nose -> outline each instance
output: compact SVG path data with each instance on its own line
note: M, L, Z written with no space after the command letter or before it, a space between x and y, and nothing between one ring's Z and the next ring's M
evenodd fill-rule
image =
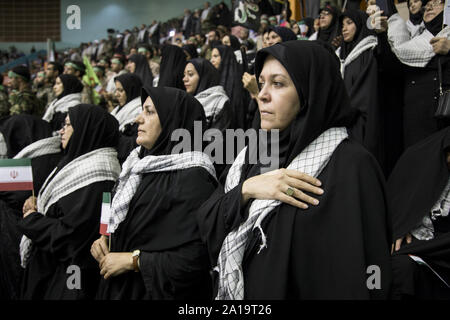
M135 123L140 124L142 123L142 111L135 119Z
M267 88L266 84L264 84L261 89L258 95L258 100L262 101L263 102L269 102L270 100L270 95Z

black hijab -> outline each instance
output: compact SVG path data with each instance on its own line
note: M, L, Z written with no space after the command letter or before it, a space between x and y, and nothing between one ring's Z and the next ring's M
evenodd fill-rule
M162 55L160 67L160 76L158 84L158 87L172 87L184 90L184 84L182 80L187 59L185 54L183 50L179 47L174 45L165 45L162 50Z
M192 63L194 67L199 75L199 81L196 90L194 94L195 95L211 87L219 85L220 81L220 74L218 70L207 60L203 58L196 58L187 62Z
M198 53L196 48L195 45L191 44L187 44L182 47L182 49L188 53L190 57L190 59L193 59L198 57Z
M328 43L331 43L335 37L339 34L338 24L339 18L339 12L337 8L333 6L329 5L327 5L320 11L326 11L330 13L333 17L331 22L327 29L320 29L318 33L318 40L321 40Z
M230 40L230 44L231 48L235 51L240 50L241 44L238 39L238 38L232 35L228 35Z
M36 141L53 136L52 135L52 127L47 121L43 120L39 117L32 115L23 114L21 115L14 115L3 119L0 123L0 131L3 135L7 146L7 154L8 158L12 158L24 148Z
M224 89L228 97L229 97L233 112L233 118L234 126L238 128L245 128L246 107L245 103L246 99L242 81L243 70L237 61L233 50L231 47L219 44L213 47L218 49L221 57L221 61L219 70L220 74L220 84Z
M387 186L388 202L393 231L393 239L397 239L404 236L417 226L439 198L445 187L449 178L449 171L446 160L446 151L450 151L450 128L446 128L438 132L406 150L402 156L398 161L388 181Z
M231 47L219 44L212 47L218 49L221 57L221 61L219 69L220 75L220 83L224 88L228 96L231 98L236 94L242 85L242 71L237 61L233 50Z
M70 94L82 92L83 88L83 86L76 76L72 75L64 74L62 74L57 77L61 80L64 89L63 91L58 97L57 95L57 99L60 99Z
M426 29L430 32L435 36L442 30L443 24L443 11L437 15L434 19L428 22L424 22Z
M158 138L151 150L148 150L142 147L140 157L142 158L149 155L167 155L171 154L174 147L180 143L180 141L171 141L172 132L177 129L184 129L188 131L192 140L191 141L192 150L194 150L194 121L200 121L202 124L202 128L206 128L206 119L203 107L193 96L177 88L163 87L152 87L146 86L142 89L141 99L143 106L147 97L151 98L158 114L162 130ZM202 151L203 149L201 144L202 149L197 151Z
M296 40L297 40L297 36L296 35L291 29L284 27L274 26L276 27L270 27L268 28L268 32L274 31L277 35L279 35L283 42L287 41Z
M141 91L142 87L142 82L140 78L135 74L126 73L114 78L114 81L119 81L123 87L126 94L127 99L125 104L129 103L131 101L140 96Z
M153 82L153 76L151 71L149 65L147 58L143 55L139 54L134 54L128 59L131 61L135 63L136 64L136 68L134 73L138 76L139 76L143 84L147 84L148 82L151 86Z
M283 43L279 43L271 47L260 50L256 56L255 74L258 80L266 58L270 55L277 59L285 68L289 74L297 90L301 106L299 113L286 130L290 131L290 140L285 162L280 164L283 168L287 165L305 148L325 131L334 127L350 127L356 119L357 111L351 105L340 73L339 62L333 53L314 41L290 41ZM326 78L321 77L326 74Z
M360 10L347 9L339 18L339 30L342 30L343 22L344 18L346 17L352 20L356 26L356 31L354 37L352 41L348 42L343 41L341 46L340 57L341 59L345 59L356 46L359 42L368 36L375 35L374 31L369 30L366 23L369 17L366 13Z
M73 131L73 133L66 147L63 152L63 157L58 165L58 171L74 159L97 149L109 147L116 148L119 140L119 124L117 120L105 110L99 106L83 104L81 104L69 109L68 114Z
M409 19L414 25L418 25L423 21L424 7L428 1L429 0L422 0L422 8L416 14L412 14L410 10L409 13ZM408 7L409 5L410 0L408 2Z

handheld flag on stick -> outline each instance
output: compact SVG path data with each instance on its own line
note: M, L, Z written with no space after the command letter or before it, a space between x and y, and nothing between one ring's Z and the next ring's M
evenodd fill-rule
M96 86L100 85L100 82L89 60L85 55L83 58L83 62L86 68L85 74L83 77L83 82L87 83L91 88L95 88ZM101 98L99 94L96 90L92 90L93 96L93 100L94 104L99 105L100 101Z
M0 162L0 191L20 191L33 190L33 179L31 163L31 159L2 159Z
M103 198L101 211L100 232L101 235L109 236L110 235L109 228L109 222L111 214L110 205L111 207L111 193L103 193Z

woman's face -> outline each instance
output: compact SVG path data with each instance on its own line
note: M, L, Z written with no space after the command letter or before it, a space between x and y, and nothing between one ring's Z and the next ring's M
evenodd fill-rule
M258 96L258 105L261 118L261 129L268 130L276 129L283 130L288 127L295 118L300 110L300 103L297 91L294 84L287 71L280 62L270 55L265 61L259 80L261 90Z
M343 23L342 32L343 38L345 42L349 42L353 41L357 30L357 28L354 22L350 18L346 17L343 19Z
M417 14L420 10L422 7L422 0L409 0L409 10L411 14Z
M231 46L231 44L230 37L227 35L225 35L222 39L222 44L227 46Z
M70 121L69 115L67 115L63 126L60 130L59 133L61 136L61 141L63 150L64 148L65 150L73 133L73 128Z
M220 68L221 58L219 50L216 48L215 48L212 50L211 57L210 61L216 69L218 69Z
M275 45L277 43L279 43L283 42L282 39L276 32L272 31L270 32L269 33L267 39L267 46L269 47Z
M430 0L425 7L425 11L423 19L424 22L427 23L431 21L437 16L444 10L444 3L440 0Z
M136 65L135 62L131 61L129 61L126 67L126 68L130 73L134 73L136 69Z
M154 145L162 131L160 120L152 99L149 96L143 104L142 112L136 117L135 121L138 125L138 135L136 141L138 145L142 146L148 150L150 150Z
M64 90L64 87L62 82L60 78L58 76L55 81L55 83L53 87L53 91L56 96L58 96L62 94Z
M115 91L115 96L119 103L119 106L124 106L126 103L127 99L126 92L123 87L120 81L115 81L116 90Z
M185 68L184 73L183 81L187 92L191 94L195 94L200 79L197 71L192 63L188 63Z
M296 35L300 34L300 28L298 24L296 22L294 25L293 23L292 30Z
M333 16L330 12L323 10L322 11L320 14L319 22L320 24L320 29L327 29L330 25L332 21L333 17Z

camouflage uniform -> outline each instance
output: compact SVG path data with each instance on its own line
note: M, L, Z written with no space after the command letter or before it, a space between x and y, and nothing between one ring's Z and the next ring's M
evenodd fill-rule
M10 106L7 93L3 86L0 85L0 117L7 116L10 114Z
M87 84L83 82L83 85L84 87L81 93L81 103L86 104L91 104L93 103L93 99L92 94L93 96L92 89L88 84Z
M36 90L36 97L41 100L42 100L46 107L47 106L57 97L54 94L53 90L53 86L49 84L46 84L46 85Z
M44 112L45 104L34 95L28 88L24 91L20 92L13 92L10 94L9 101L11 105L10 111L10 115L23 114L31 114L39 116L42 116Z

